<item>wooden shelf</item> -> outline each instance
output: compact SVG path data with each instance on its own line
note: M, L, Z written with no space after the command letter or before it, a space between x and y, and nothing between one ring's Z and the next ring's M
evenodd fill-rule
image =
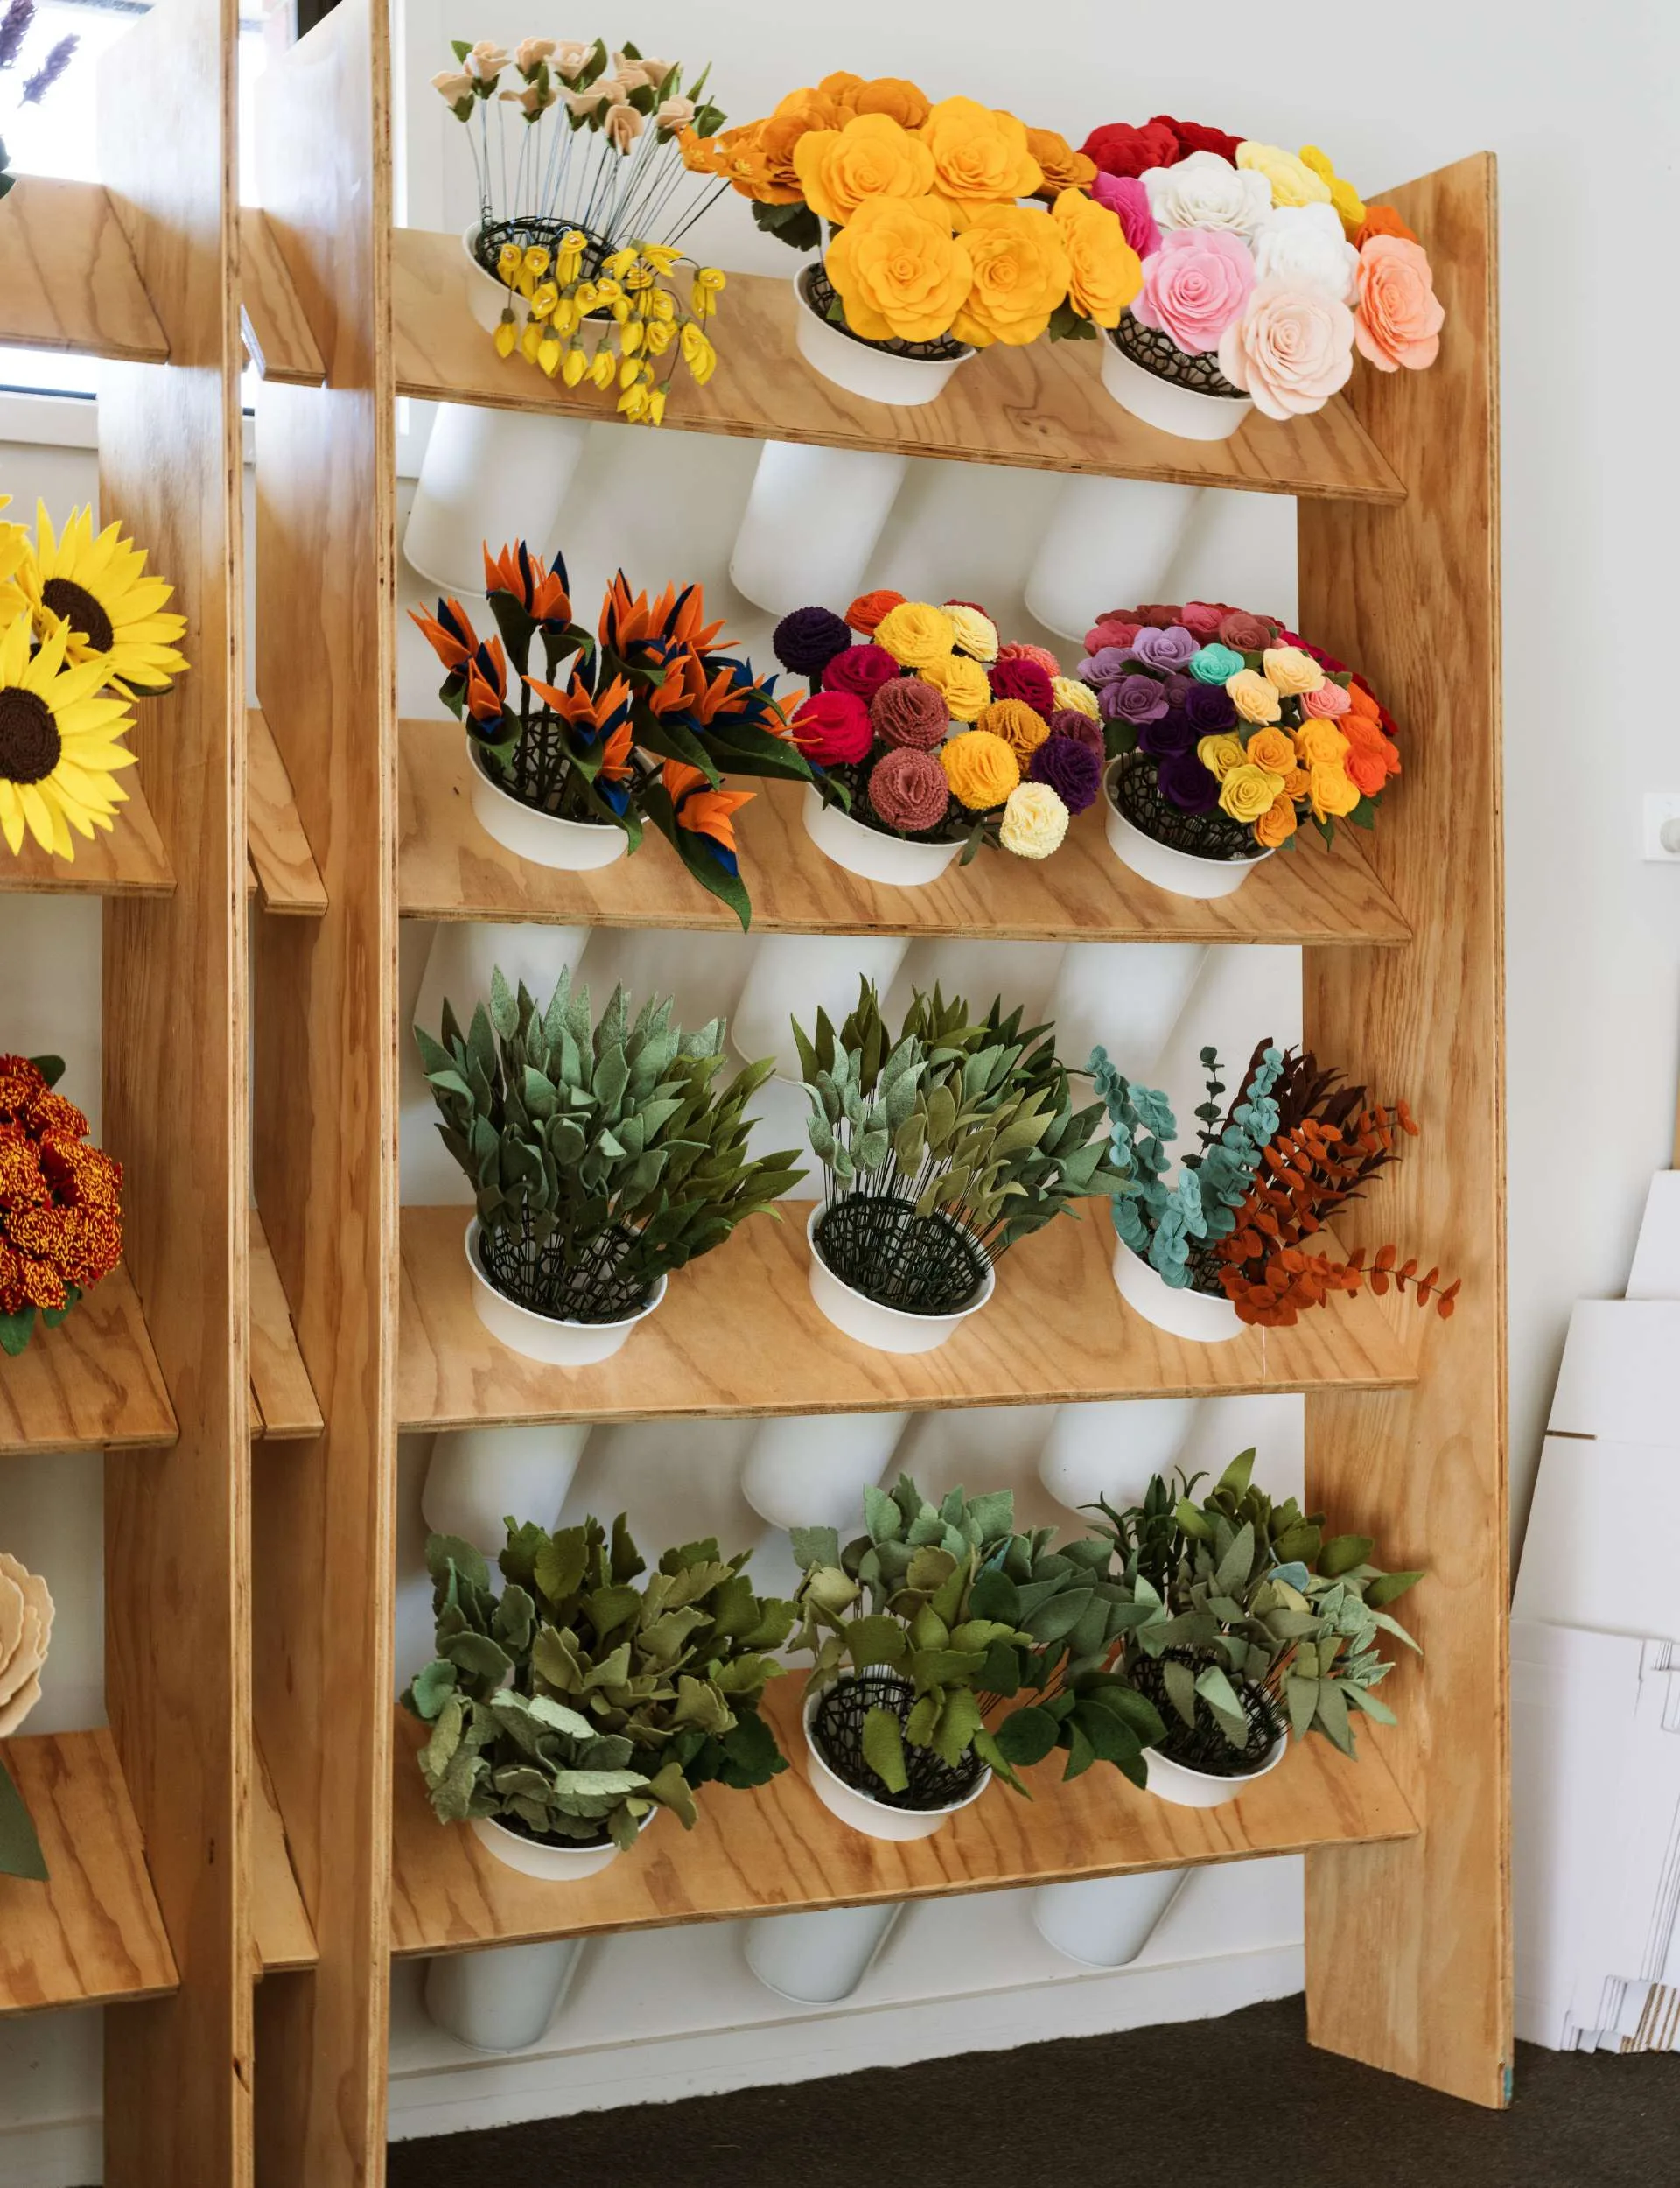
M291 1864L284 1823L271 1778L260 1747L254 1750L250 1808L253 1936L256 1950L258 1976L314 1967L318 1961L318 1949Z
M166 362L169 344L144 286L121 224L103 186L20 175L0 218L0 344L143 362Z
M178 1424L136 1294L125 1268L121 1266L92 1288L57 1329L37 1327L24 1354L0 1359L0 1453L171 1445L178 1439Z
M287 272L273 230L261 208L247 206L240 208L242 329L249 357L265 380L285 384L320 386L326 376L323 360Z
M319 1436L325 1423L298 1345L284 1291L256 1210L249 1211L249 1369L254 1437L272 1441Z
M28 835L15 856L0 845L0 892L45 894L91 894L102 896L148 896L172 894L176 887L175 875L137 771L129 771L122 784L129 796L117 812L112 831L96 830L91 842L76 835L74 859L70 862L46 852ZM0 234L4 233L4 214L0 213Z
M247 716L247 828L250 866L263 910L275 915L319 918L326 909L326 894L298 812L290 779L262 712L250 708Z
M811 370L795 349L796 306L791 278L732 274L718 320L718 367L704 389L678 376L665 428L1073 473L1089 473L1382 503L1404 501L1405 487L1340 397L1314 416L1280 424L1254 413L1231 440L1201 445L1160 433L1124 413L1103 390L1096 342L997 346L964 362L939 401L910 410L885 407L850 395ZM566 390L521 359L501 360L469 310L467 264L458 236L398 228L394 235L393 287L396 393L402 396L615 422L611 398Z
M18 1737L4 1744L4 1759L34 1823L50 1874L46 1883L0 1876L0 2016L62 2006L103 2003L166 1995L178 1988L178 1973L147 1869L144 1844L110 1732L104 1730Z
M834 865L808 841L801 821L803 786L766 781L736 819L743 873L752 896L753 933L844 933L1066 941L1148 941L1394 946L1410 940L1411 930L1347 830L1329 853L1316 840L1262 863L1236 894L1208 902L1172 895L1130 873L1109 851L1099 808L1080 816L1056 856L1040 864L982 850L973 863L925 887L899 888L870 883ZM523 860L493 840L476 822L470 802L470 763L458 723L410 719L401 725L399 910L406 917L738 932L735 915L696 884L663 838L650 831L635 855L591 874L550 870Z
M1338 1301L1286 1332L1249 1330L1225 1344L1194 1345L1157 1330L1124 1306L1110 1276L1114 1240L1107 1206L1096 1201L1022 1243L1000 1262L995 1299L934 1352L896 1357L858 1345L821 1315L808 1294L805 1227L810 1203L780 1202L781 1221L753 1217L724 1245L672 1278L665 1301L612 1360L578 1371L550 1368L505 1349L477 1319L463 1243L467 1208L404 1208L396 1400L402 1430L450 1429L558 1420L682 1419L1025 1405L1171 1396L1392 1388L1416 1381L1417 1364L1374 1300Z
M1180 1808L1137 1791L1103 1765L1064 1785L1060 1757L1028 1774L1030 1801L998 1785L928 1839L903 1845L872 1840L841 1825L810 1792L800 1715L804 1675L795 1671L774 1681L766 1707L791 1767L751 1794L709 1785L698 1794L699 1820L691 1834L661 1816L640 1844L592 1879L560 1887L528 1878L494 1859L468 1827L442 1826L430 1809L415 1757L426 1729L398 1709L395 1753L392 1951L401 1956L913 1897L977 1892L1185 1865L1220 1862L1415 1835L1418 1825L1367 1729L1354 1763L1318 1737L1297 1745L1279 1770L1235 1802L1212 1811Z

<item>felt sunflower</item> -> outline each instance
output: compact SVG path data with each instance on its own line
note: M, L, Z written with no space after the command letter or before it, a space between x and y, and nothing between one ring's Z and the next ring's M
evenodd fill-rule
M172 644L186 632L186 618L163 610L174 590L164 579L145 574L147 553L122 537L121 525L114 522L94 536L90 508L74 511L57 538L44 503L38 503L37 543L18 570L18 578L35 612L38 635L44 641L52 619L61 619L68 628L67 660L75 666L100 658L106 680L130 697L161 692L190 665Z
M26 528L7 520L0 514L0 626L14 616L29 613L29 605L15 579L31 549ZM0 513L10 506L11 496L0 494Z
M74 857L70 829L91 840L95 825L110 831L115 811L128 796L114 778L116 770L136 764L136 756L117 741L133 722L123 701L102 694L110 672L104 655L66 664L71 634L66 622L54 620L38 649L32 653L30 620L18 615L0 637L0 829L14 855L21 849L25 829L43 849L68 860Z

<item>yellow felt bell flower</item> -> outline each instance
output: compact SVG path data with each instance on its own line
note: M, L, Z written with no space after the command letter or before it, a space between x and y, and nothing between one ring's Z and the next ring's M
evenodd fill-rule
M662 388L657 388L649 391L648 410L648 422L654 427L662 424L666 404L666 390Z
M602 271L611 277L620 279L634 263L638 255L635 246L624 247L603 261Z
M590 368L590 377L594 386L604 391L612 385L616 376L616 365L614 356L609 348L603 347L598 352Z
M640 247L641 255L661 276L668 276L679 262L682 255L679 249L673 246L644 242Z
M530 312L532 317L539 320L545 319L551 314L559 300L559 291L553 281L544 281L538 285L531 300Z
M621 347L625 355L633 357L640 352L642 347L645 330L641 321L632 319L623 328L621 337Z
M566 349L561 367L561 376L566 387L575 389L584 378L589 361L582 347L575 344Z
M498 256L498 274L504 284L511 288L517 284L523 261L523 254L519 245L510 242L502 246Z
M563 353L563 344L550 333L542 342L538 349L536 361L548 377L553 378L560 362Z
M545 337L545 331L540 321L534 317L528 319L520 338L518 347L521 354L528 362L536 362L541 345Z
M505 360L512 354L519 338L518 329L512 311L505 311L494 336L494 343L499 355Z

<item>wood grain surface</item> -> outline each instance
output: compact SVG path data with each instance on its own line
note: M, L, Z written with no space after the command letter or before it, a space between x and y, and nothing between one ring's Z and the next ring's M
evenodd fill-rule
M326 905L325 887L298 815L290 780L262 710L248 710L247 779L248 846L251 867L263 910L272 915L318 917Z
M147 1866L144 1845L109 1730L14 1737L0 1751L34 1824L50 1875L46 1883L0 1876L0 2016L47 2008L158 1997L177 1988L178 1972Z
M796 351L792 254L788 278L731 273L714 328L719 363L704 389L678 375L663 429L892 452L1065 473L1144 478L1255 491L1396 502L1406 487L1340 397L1315 415L1280 424L1254 413L1230 440L1201 444L1160 433L1125 413L1103 389L1095 341L995 347L964 361L938 401L910 410L880 405L850 395L816 374ZM400 228L395 237L396 378L399 395L614 421L612 399L568 390L520 359L502 361L468 308L468 264L458 236Z
M260 1411L259 1434L270 1441L315 1436L322 1432L324 1422L297 1339L290 1311L259 1216L254 1210L249 1217L250 1381L254 1400Z
M241 298L242 334L251 359L262 378L286 384L318 387L325 380L325 366L313 334L300 307L282 255L262 208L249 206L241 207L242 256Z
M178 1427L150 1336L127 1269L121 1266L87 1294L66 1320L52 1330L37 1327L24 1354L0 1359L0 1454L96 1448L115 1445L166 1446L175 1443Z
M985 850L928 887L899 888L871 883L833 864L809 841L802 822L802 785L764 782L735 819L743 873L752 900L752 931L979 936L1009 939L1399 944L1411 933L1348 831L1329 854L1316 841L1260 863L1234 895L1205 902L1171 894L1137 877L1110 852L1097 807L1077 817L1061 850L1042 863ZM470 762L459 724L407 719L401 725L399 896L404 917L738 931L735 915L695 882L664 839L650 831L634 855L591 874L543 868L520 859L486 834L472 812Z
M284 1824L272 1781L259 1746L254 1755L252 1825L252 1928L257 1977L315 1966L318 1955L315 1938L291 1865Z
M724 1245L671 1278L666 1299L612 1360L578 1371L551 1368L507 1350L478 1321L463 1241L470 1209L405 1207L397 1405L403 1430L503 1425L546 1420L679 1419L1027 1404L1348 1387L1367 1390L1410 1382L1416 1371L1410 1357L1373 1301L1336 1302L1288 1331L1247 1330L1225 1344L1197 1345L1158 1331L1123 1303L1110 1272L1114 1242L1106 1205L1094 1202L1022 1243L999 1263L995 1298L937 1350L910 1357L872 1350L844 1336L821 1315L808 1294L806 1203L780 1202L781 1219L750 1218Z
M696 1827L686 1834L671 1817L659 1816L638 1845L592 1879L558 1885L531 1879L495 1860L469 1828L441 1825L430 1808L415 1756L426 1729L400 1709L396 1713L392 1951L405 1955L921 1897L974 1892L1300 1851L1318 1844L1407 1837L1417 1825L1374 1740L1362 1735L1360 1759L1351 1763L1318 1737L1298 1745L1274 1774L1232 1803L1210 1811L1177 1807L1136 1790L1105 1765L1063 1785L1060 1757L1026 1774L1030 1800L998 1784L928 1839L902 1845L871 1839L839 1823L810 1790L801 1711L804 1676L795 1671L774 1682L766 1708L790 1768L751 1793L703 1788Z
M21 175L5 200L0 224L0 345L160 363L169 355L169 343L105 187L97 184Z
M1455 1319L1445 1324L1403 1308L1423 1350L1417 1389L1373 1399L1315 1398L1308 1405L1308 1499L1376 1540L1383 1564L1428 1568L1402 1611L1426 1652L1385 1688L1402 1720L1387 1753L1424 1827L1408 1847L1338 1851L1309 1862L1306 1990L1313 2041L1488 2107L1506 2101L1513 2050L1508 1829L1508 1557L1505 1326L1496 221L1492 157L1477 156L1394 193L1391 200L1426 243L1447 314L1438 364L1426 373L1356 373L1351 400L1412 489L1404 508L1303 508L1299 513L1300 614L1326 647L1365 664L1403 726L1406 768L1371 850L1374 864L1418 935L1408 951L1312 953L1306 963L1307 1044L1380 1090L1411 1098L1424 1130L1414 1153L1347 1223L1350 1244L1392 1239L1464 1281Z
M150 895L168 893L176 886L170 859L137 773L130 771L122 784L129 794L111 831L96 831L92 842L75 838L75 859L69 862L43 852L27 835L18 854L0 851L0 892L39 894Z

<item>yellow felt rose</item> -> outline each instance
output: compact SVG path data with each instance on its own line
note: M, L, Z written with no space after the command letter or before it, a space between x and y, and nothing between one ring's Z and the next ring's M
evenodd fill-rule
M1319 147L1308 145L1301 148L1300 158L1303 165L1323 180L1329 189L1331 201L1350 241L1355 238L1366 218L1367 207L1353 186L1337 174L1331 160Z
M972 286L973 269L966 242L954 235L948 213L938 200L932 197L868 199L830 242L824 260L830 281L843 302L849 327L864 340L931 341L948 334Z
M1256 141L1245 141L1238 145L1235 165L1264 174L1271 188L1274 207L1296 207L1332 201L1330 186L1294 154L1282 147Z
M794 165L808 207L822 219L843 228L865 201L878 197L924 198L934 188L934 162L925 145L898 122L883 114L859 115L837 130L811 130L794 145Z
M1339 761L1313 763L1309 769L1309 798L1314 817L1321 821L1327 817L1340 817L1351 813L1359 803L1362 794Z
M1204 767L1222 782L1225 775L1245 763L1246 756L1240 739L1231 733L1203 736L1197 742L1197 754Z
M1295 749L1301 762L1309 768L1318 765L1340 767L1343 757L1349 749L1349 740L1330 720L1312 717L1292 733Z
M1001 738L976 728L949 738L940 748L939 756L953 796L970 812L987 811L1003 804L1020 782L1020 768L1014 752Z
M874 114L886 115L909 130L918 129L927 121L932 104L919 87L909 80L885 77L864 81L854 95L855 109L859 115Z
M1298 695L1321 689L1326 680L1324 671L1312 657L1298 647L1267 648L1262 656L1264 677L1279 692L1288 695Z
M1025 762L1050 733L1048 722L1027 701L1005 698L987 705L978 717L979 728L1002 738L1015 753L1018 760Z
M1282 792L1283 778L1246 760L1223 774L1219 797L1219 807L1231 818L1245 825L1253 825L1271 808Z
M1224 687L1242 719L1256 725L1274 723L1281 719L1281 701L1278 688L1266 677L1251 670L1244 669L1228 679Z
M999 646L998 632L990 618L978 609L964 603L948 603L944 611L952 621L957 648L977 661L989 663L996 660Z
M1081 680L1065 676L1058 676L1052 678L1052 691L1058 709L1069 709L1083 713L1092 719L1101 720L1100 707L1095 692Z
M947 99L933 106L920 132L934 161L937 176L934 189L947 200L975 205L1006 203L1032 194L1041 187L1044 174L1028 144L1026 126L1015 116L960 96Z
M952 656L955 635L949 618L942 609L924 602L901 601L881 618L872 636L875 643L887 652L902 667L923 670Z
M920 667L917 675L941 692L952 719L966 723L973 723L989 705L991 692L984 667L962 653L949 653Z
M1062 236L1069 263L1068 300L1075 312L1103 327L1116 326L1124 308L1138 293L1142 285L1142 266L1116 215L1077 189L1064 189L1054 200L1051 214Z
M1052 787L1040 782L1023 782L1011 793L1005 803L998 838L1003 848L1020 857L1040 860L1054 853L1066 837L1069 817L1068 808Z
M1051 313L1067 294L1071 267L1061 231L1052 214L1041 208L1008 205L981 207L962 235L972 265L971 289L951 328L956 339L982 347L996 341L1018 347L1038 340L1046 330Z

